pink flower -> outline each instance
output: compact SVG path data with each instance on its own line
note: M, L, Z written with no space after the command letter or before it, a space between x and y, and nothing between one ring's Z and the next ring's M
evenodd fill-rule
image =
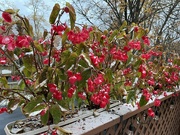
M90 31L88 29L84 28L83 27L82 31L76 32L72 31L72 30L68 32L68 40L69 40L74 44L79 44L86 41L89 37L89 33Z
M22 47L29 48L31 39L29 38L31 37L22 36L18 36L17 38L16 45L17 47L22 48Z
M75 75L77 79L77 81L81 81L82 79L82 77L80 73L76 73Z
M143 36L142 39L144 42L144 44L150 45L150 42L148 37L147 36Z
M153 85L155 85L155 81L152 77L152 79L150 79L147 81L149 85L155 86Z
M88 91L93 92L95 89L94 82L89 78L87 83L88 85Z
M134 28L134 32L138 32L139 28L140 27L136 26Z
M97 76L94 80L94 82L96 85L100 85L104 82L104 78L102 74L98 74L98 78Z
M118 51L116 47L115 47L110 50L111 55L112 53L113 59L124 61L126 61L128 58L128 56L126 52L119 50Z
M43 64L48 65L49 64L49 60L50 59L46 58L43 60Z
M145 53L147 54L143 54L140 56L144 59L148 60L151 56L149 53Z
M130 41L128 44L132 49L139 50L141 49L141 46L140 41L138 41L132 40L134 41Z
M142 92L143 92L143 96L144 96L146 101L150 101L149 100L151 97L151 95L147 89L143 89Z
M148 111L148 116L153 117L155 116L155 114L153 110L151 109L153 108L149 108Z
M73 76L69 77L69 82L71 85L75 84L76 80L77 82L77 78L74 74Z
M160 100L156 98L154 101L154 106L158 106L157 107L161 105L161 101Z

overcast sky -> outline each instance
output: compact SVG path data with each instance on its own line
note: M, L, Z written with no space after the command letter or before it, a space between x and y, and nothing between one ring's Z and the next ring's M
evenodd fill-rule
M19 9L19 14L22 16L27 16L31 14L32 12L26 5L25 7L26 3L28 3L29 0L0 0L0 9L4 10L8 8ZM50 14L55 3L59 3L61 8L64 7L66 2L72 3L71 0L41 0L47 5L49 10L45 11L45 18L47 21L48 22ZM67 20L67 16L66 18L61 18L65 21ZM51 25L49 23L46 25L50 25L46 27L49 27Z
M2 8L2 10L3 10L9 7L20 9L20 14L23 15L27 15L31 12L30 11L25 5L29 0L0 0L0 8ZM64 6L65 2L67 2L71 3L71 0L41 0L45 2L45 4L49 6L49 11L46 12L51 12L52 7L53 9L54 4L58 2L59 4Z

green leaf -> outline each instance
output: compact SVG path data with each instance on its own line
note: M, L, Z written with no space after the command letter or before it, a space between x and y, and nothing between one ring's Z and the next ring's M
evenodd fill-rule
M84 53L88 52L88 48L86 44L82 43L80 44L78 44L76 45L77 51L75 51L79 54L81 54L83 51Z
M65 30L63 35L62 36L62 46L65 44L68 36L67 35L70 30L69 28L65 28L67 29Z
M80 65L85 68L88 68L88 64L87 63L84 59L80 59L79 61L79 65Z
M24 108L24 111L28 113L32 112L33 109L39 104L43 102L43 98L45 98L41 95L34 98L34 99L29 102L28 103Z
M10 110L14 110L18 107L20 100L18 99L12 99L14 100L10 100L10 102L8 104L8 108L12 109Z
M18 56L21 54L22 50L19 48L15 48L14 50L14 54Z
M59 83L59 78L63 80L66 80L67 78L67 74L66 76L65 72L63 68L59 69L56 69L56 74L57 74L59 75L55 77L58 77L56 78Z
M91 63L91 61L88 55L89 54L83 53L81 54L86 63L87 63L88 67L94 68L94 67Z
M110 36L109 39L109 41L112 41L117 34L118 34L118 30L114 30Z
M36 41L34 41L34 45L36 49L40 52L44 52L44 48L43 45L40 44Z
M119 29L121 31L125 30L127 27L127 21L123 21L123 22Z
M136 95L136 91L134 90L130 91L129 92L127 98L127 103L131 102L129 101L132 100L134 99Z
M49 120L49 110L47 110L45 114L42 116L41 117L41 122L43 125L47 125L47 124Z
M23 80L20 80L19 85L18 85L20 89L24 90L25 88L25 84Z
M33 32L33 28L30 24L28 19L25 17L24 18L24 22L23 20L24 24L24 25L26 29L27 34L31 36L32 38L34 36Z
M68 59L66 63L66 69L68 70L72 65L76 63L78 55L74 52L72 53L71 54Z
M30 111L32 112L39 111L45 109L47 106L43 103L44 104L40 104L35 107Z
M178 64L176 65L180 66L180 58L177 58L173 60L174 64Z
M40 83L47 79L47 74L48 68L49 67L45 66L39 76L39 80L38 78L39 82Z
M134 33L134 37L140 39L142 38L142 36L146 35L146 31L142 28L141 27L139 28L137 33Z
M69 50L66 50L62 52L61 56L62 64L67 61L71 53Z
M4 11L10 14L13 14L17 12L12 9L7 9Z
M38 114L47 107L44 103L42 104L37 105L34 109L32 109L29 115L30 116L36 116Z
M69 15L70 19L71 29L73 29L75 25L76 18L76 14L74 9L72 5L70 3L66 2L66 5L69 9Z
M113 80L113 75L112 70L108 68L107 70L106 68L106 72L105 76L108 81L108 82L112 82Z
M148 101L144 98L146 97L142 95L139 103L140 104L140 108L141 107L147 104Z
M142 61L143 60L139 59L134 63L134 67L136 68L140 68L139 67L142 63Z
M6 89L8 87L8 83L6 77L0 77L0 83L2 83L2 84Z
M30 77L31 76L31 72L26 68L25 69L24 67L23 72L26 77Z
M126 63L127 63L127 65L131 64L132 63L132 59L133 55L131 51L130 51L126 54L128 55L128 59Z
M53 8L51 13L50 16L49 20L50 24L54 24L55 21L58 16L58 15L60 11L60 5L57 3L56 3Z
M48 35L48 31L45 29L43 33L43 38L45 39L47 36Z
M56 105L52 105L50 108L50 112L53 118L53 123L56 124L60 121L61 117L61 112L60 108L58 104L54 104Z
M26 70L32 71L32 66L33 68L32 64L33 66L33 55L25 55L22 60L25 67L26 68L28 69Z
M82 80L86 81L87 80L89 79L92 73L91 70L91 68L87 68L89 69L85 69L82 73Z

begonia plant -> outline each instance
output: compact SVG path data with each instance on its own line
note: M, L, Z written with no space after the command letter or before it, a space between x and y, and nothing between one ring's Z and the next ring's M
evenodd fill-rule
M107 30L101 31L96 27L76 24L76 14L74 9L71 4L66 3L66 7L61 8L59 4L55 4L49 18L49 22L51 25L51 30L45 30L41 39L35 39L33 32L33 28L27 18L19 15L18 11L11 9L1 11L2 17L1 21L0 50L0 65L13 65L15 69L10 79L18 81L17 86L10 87L7 77L0 76L0 101L4 100L8 100L7 108L1 108L0 113L5 112L10 113L18 107L21 107L22 113L27 116L41 115L41 122L45 125L59 122L61 117L65 115L66 111L75 111L75 107L79 108L84 104L90 109L104 108L109 106L111 100L121 100L126 96L126 102L134 104L137 102L141 106L146 105L153 95L157 97L154 105L159 106L158 96L165 91L174 91L179 84L179 80L180 60L178 56L174 55L167 59L162 47L152 45L147 35L148 31L135 24L128 26L125 21L119 29L113 30ZM69 23L61 21L62 16L69 16ZM139 101L137 100L139 92L142 94ZM152 115L152 110L150 110Z

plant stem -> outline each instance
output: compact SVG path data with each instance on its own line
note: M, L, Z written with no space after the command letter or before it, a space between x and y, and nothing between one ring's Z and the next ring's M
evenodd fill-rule
M23 80L26 86L31 92L32 95L35 96L34 92L33 92L29 86L27 84L25 78L21 72L20 72L19 68L12 58L10 57L8 53L1 48L0 47L1 52L2 50L3 52L6 56L13 64L17 70L19 74Z
M0 90L4 90L12 92L19 95L20 96L27 101L29 101L29 99L28 99L20 93L15 91L16 90L18 89L4 89L0 88Z

